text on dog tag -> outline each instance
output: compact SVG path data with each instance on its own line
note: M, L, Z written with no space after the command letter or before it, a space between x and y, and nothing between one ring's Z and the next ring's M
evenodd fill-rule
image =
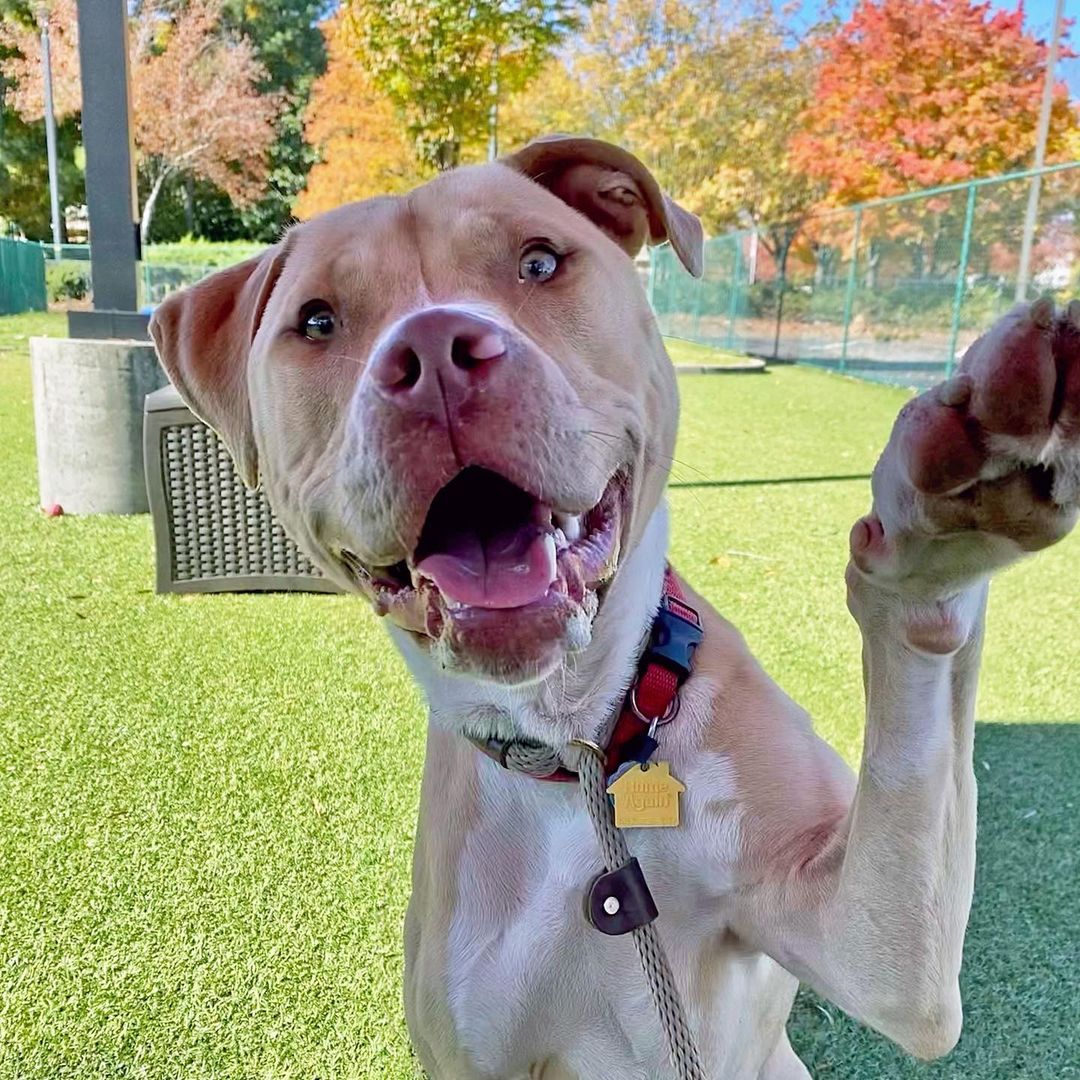
M686 787L676 778L671 776L669 762L650 763L646 768L636 765L622 773L606 790L614 799L616 828L653 827L678 827L680 820L679 797Z

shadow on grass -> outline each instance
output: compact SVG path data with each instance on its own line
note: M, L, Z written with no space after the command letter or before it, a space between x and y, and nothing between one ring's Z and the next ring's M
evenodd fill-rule
M975 898L966 944L962 979L966 1027L956 1051L932 1065L916 1062L808 991L801 992L790 1025L791 1042L818 1080L863 1080L915 1078L982 1080L1066 1080L1080 1075L1080 745L1080 724L979 724L974 758L979 785L978 865Z
M853 481L869 481L873 474L866 473L812 476L793 476L787 477L716 480L669 481L668 487L674 489L725 488L778 485L791 485Z

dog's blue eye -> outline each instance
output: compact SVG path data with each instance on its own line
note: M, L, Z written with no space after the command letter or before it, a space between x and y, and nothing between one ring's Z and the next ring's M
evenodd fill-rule
M326 340L333 336L335 329L335 315L331 307L324 300L315 300L305 303L301 309L299 319L299 330L301 334L310 340Z
M559 256L549 248L541 246L532 246L522 254L519 266L519 279L524 282L546 282L552 278L559 266Z

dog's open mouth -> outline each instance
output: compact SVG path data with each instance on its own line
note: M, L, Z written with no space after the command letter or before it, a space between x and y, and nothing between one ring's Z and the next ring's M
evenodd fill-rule
M618 561L622 502L625 484L619 474L612 478L599 502L583 515L561 512L495 472L475 466L466 468L439 491L432 502L412 557L390 568L353 568L373 595L378 609L409 630L437 639L448 628L468 633L516 619L569 619L571 612L585 610L590 619L596 609L596 594L613 575Z
M440 491L431 505L414 557L415 573L435 583L451 609L466 607L489 609L521 608L542 600L552 591L582 601L585 586L601 583L608 571L616 524L616 500L608 496L584 516L560 513L493 472L474 467L466 469Z

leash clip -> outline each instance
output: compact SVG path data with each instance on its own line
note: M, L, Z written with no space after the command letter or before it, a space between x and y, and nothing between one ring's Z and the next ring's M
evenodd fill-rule
M623 935L651 923L659 914L637 858L631 858L621 868L597 876L589 889L586 912L590 923L599 931L610 936Z

